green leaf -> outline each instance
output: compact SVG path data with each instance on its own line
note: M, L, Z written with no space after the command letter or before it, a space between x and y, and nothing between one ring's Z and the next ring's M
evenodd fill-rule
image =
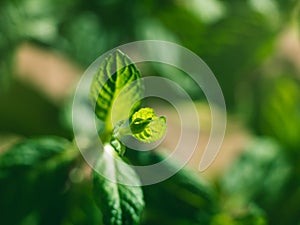
M277 77L274 81L267 80L269 81L264 85L269 88L263 95L261 99L262 103L261 120L260 128L263 133L269 136L273 136L278 140L284 145L287 146L290 151L293 150L298 154L300 142L299 136L300 130L300 86L292 77L287 75Z
M37 163L41 163L50 158L64 151L70 143L68 140L62 138L56 137L43 137L39 138L29 139L17 144L0 157L0 169L4 169L7 168L24 166L24 167L36 165Z
M105 144L103 154L99 159L97 165L97 171L93 171L94 189L94 193L97 204L103 215L103 221L105 225L134 225L139 223L141 213L144 207L144 203L142 190L140 186L128 186L123 184L124 182L139 185L139 180L134 170L125 164L121 163L121 159L110 144ZM97 172L100 171L101 175Z
M166 129L166 118L162 116L160 117L157 116L152 108L143 108L133 114L132 119L130 126L131 131L134 137L143 142L148 142L146 143L154 142L162 138L165 133Z
M234 161L228 171L223 176L221 182L224 195L231 197L231 200L235 200L240 204L247 204L252 201L255 201L265 208L269 206L274 207L281 192L287 182L291 172L291 168L282 148L275 140L268 138L262 138L262 137L253 140L245 149L241 155Z
M95 102L95 113L99 119L105 122L107 131L111 131L113 127L113 123L130 118L132 114L140 105L139 99L141 98L143 87L140 79L140 73L131 60L124 54L118 50L109 55L101 64L99 69L91 85L90 94L93 105Z
M67 202L66 195L68 197L66 185L70 183L69 176L70 171L74 164L79 153L69 141L63 138L53 137L42 137L25 140L15 145L0 156L0 217L4 224L62 224L62 222Z

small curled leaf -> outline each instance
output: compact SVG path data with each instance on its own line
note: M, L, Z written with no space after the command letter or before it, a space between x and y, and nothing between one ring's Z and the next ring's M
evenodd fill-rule
M131 131L134 137L143 142L144 142L148 143L157 141L163 137L165 133L166 129L166 118L163 116L158 117L152 108L141 108L141 109L133 114L132 119L130 126Z

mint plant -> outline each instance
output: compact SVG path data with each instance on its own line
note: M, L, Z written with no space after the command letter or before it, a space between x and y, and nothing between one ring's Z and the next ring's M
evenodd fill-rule
M113 181L109 180L101 175L96 171L93 172L95 192L95 198L103 214L104 225L121 225L125 224L132 225L139 223L141 213L144 207L143 193L141 187L137 186L128 186L122 184L124 180L134 180L133 184L139 183L137 174L129 167L125 167L125 171L121 168L119 160L123 160L126 151L126 147L121 141L122 137L130 135L139 140L148 143L156 141L162 138L165 133L166 127L166 118L162 116L157 116L152 108L141 108L141 99L143 90L143 86L140 80L140 73L136 67L126 55L117 50L109 55L100 66L98 71L93 80L90 90L91 102L95 107L95 115L105 123L99 134L104 144L104 151L108 151L112 155L114 160L110 157L105 157L105 153L97 162L97 170L110 174L114 179ZM115 112L114 122L112 120L112 112Z
M103 144L103 149L94 149L102 152L97 159L92 172L93 191L89 188L90 180L83 174L85 165L74 142L62 138L51 136L25 139L0 155L0 222L5 221L5 224L20 225L67 225L71 224L78 225L88 224L109 225L156 225L167 224L178 225L185 224L234 225L248 224L263 225L267 224L264 213L257 206L249 208L247 204L242 206L230 203L235 194L226 194L227 198L222 195L222 188L220 187L221 193L216 192L212 185L199 178L199 174L186 169L178 170L176 163L167 160L159 151L150 152L133 151L122 143L124 137L131 136L141 142L148 143L157 141L164 136L166 129L166 117L157 115L152 108L142 106L142 98L144 89L139 71L129 58L120 51L114 51L99 66L90 88L90 98L95 114L99 121L98 134ZM175 175L161 182L152 185L141 187L141 178L126 162L144 166L156 164L165 161L159 169L149 171L148 177L157 175L156 173L166 174L170 171L178 171ZM237 176L233 183L225 182L220 184L228 183L234 187L241 187L237 183L245 183L242 176ZM241 172L239 164L236 169ZM253 183L259 183L260 178ZM136 184L132 186L124 184ZM249 177L250 181L255 178Z
M117 50L109 55L99 67L90 88L91 105L95 106L94 111L97 118L102 121L102 126L99 131L99 137L103 144L103 149L95 149L104 153L97 159L96 168L92 173L94 190L94 200L101 211L103 223L107 225L134 225L140 222L141 214L145 206L143 192L139 185L133 186L124 185L125 181L135 184L140 184L139 177L131 167L122 165L122 162L129 162L126 158L126 147L121 140L125 136L131 136L142 142L150 143L159 140L164 136L166 128L166 118L162 116L157 116L152 108L142 108L143 86L140 77L140 72L126 55ZM62 138L52 137L27 139L16 145L0 157L0 182L17 183L16 187L23 185L24 192L19 198L30 203L30 196L34 196L35 189L42 193L41 202L32 203L31 207L24 207L26 211L21 210L19 216L16 212L16 218L7 218L2 214L6 209L1 210L0 218L7 220L14 221L13 224L17 224L32 211L38 210L42 213L51 211L58 215L62 214L50 207L58 204L54 202L58 197L47 200L48 204L41 206L45 195L51 192L49 181L60 186L54 190L63 190L64 181L68 180L68 175L74 166L80 160L80 155L75 143ZM46 218L38 216L36 224L60 224L61 218L54 218L46 222ZM96 171L101 171L114 179L109 179L101 175ZM11 192L2 185L0 189L6 193ZM32 182L32 180L46 181L44 186L43 182ZM59 182L55 182L55 177L59 178ZM24 195L29 198L24 199ZM30 217L29 221L33 224Z

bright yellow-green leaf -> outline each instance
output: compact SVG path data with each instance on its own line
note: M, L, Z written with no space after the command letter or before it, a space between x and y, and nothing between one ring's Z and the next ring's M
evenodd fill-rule
M166 118L162 116L158 117L152 108L141 108L141 109L133 114L132 119L130 126L131 131L134 137L143 142L150 143L150 142L154 142L160 139L164 136L166 129Z

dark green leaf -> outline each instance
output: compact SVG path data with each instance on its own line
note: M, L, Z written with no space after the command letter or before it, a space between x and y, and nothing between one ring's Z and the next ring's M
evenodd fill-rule
M63 217L66 212L65 203L66 205L65 197L66 185L68 180L70 168L73 166L72 162L74 162L77 152L72 146L70 142L63 138L51 137L44 137L42 138L28 139L14 146L2 155L0 157L0 216L2 224L42 224L46 225L62 223ZM51 211L51 216L48 215Z
M111 145L105 145L103 155L99 159L97 165L97 170L101 172L101 176L97 171L93 171L94 183L94 188L95 198L99 208L102 212L105 225L134 225L139 223L141 213L144 207L144 203L142 190L140 186L128 186L121 183L127 182L125 183L139 184L139 179L135 172L128 166L122 166L120 160L122 160Z
M61 152L66 149L70 142L65 139L56 137L46 137L42 138L29 139L14 146L3 155L0 158L0 168L2 169L14 167L19 166L33 166L37 164L37 163L41 163L53 156Z

